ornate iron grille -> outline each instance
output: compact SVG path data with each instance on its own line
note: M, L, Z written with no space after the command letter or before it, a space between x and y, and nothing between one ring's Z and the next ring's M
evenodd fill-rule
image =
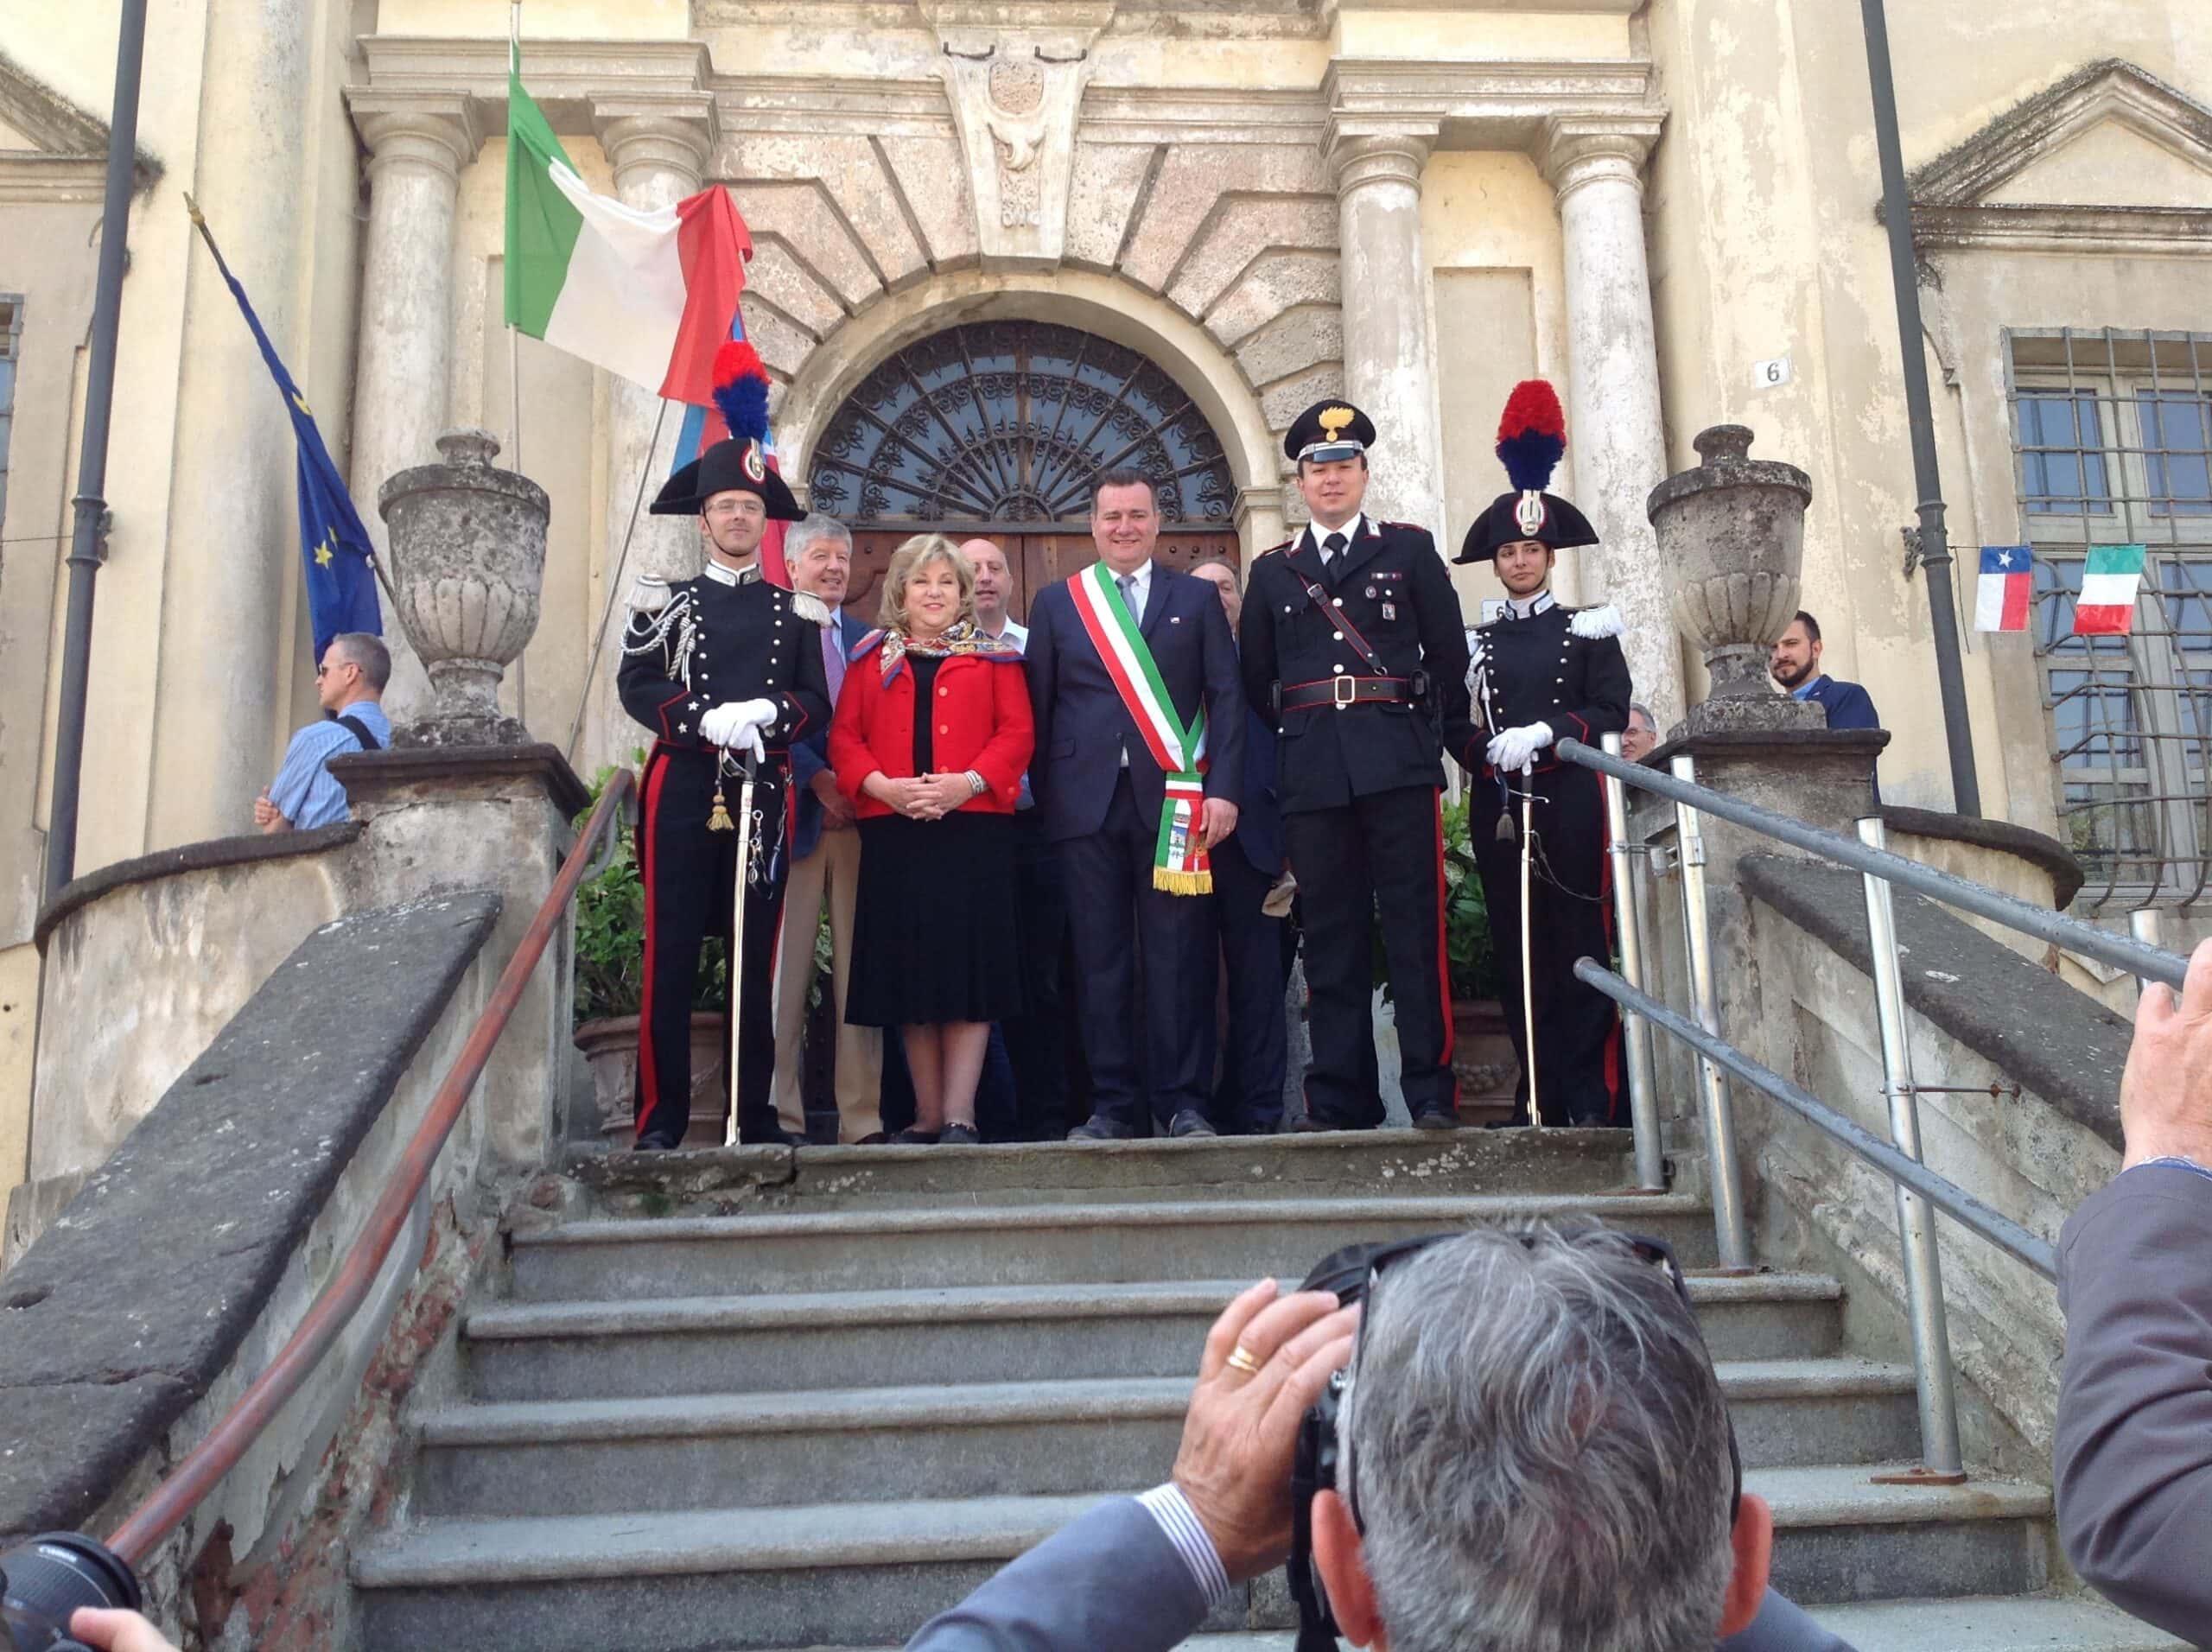
M2106 329L2007 332L2007 370L2021 524L2035 551L2035 639L2050 734L2060 828L2089 876L2080 899L2087 905L2197 903L2212 882L2212 791L2207 746L2212 746L2212 335ZM2147 551L2130 635L2075 637L2073 618L2089 547L2142 544Z
M878 524L990 523L1040 527L1088 518L1091 478L1103 469L1127 465L1141 470L1154 481L1166 524L1230 524L1236 491L1222 449L1202 412L1167 374L1140 354L1096 335L1047 322L1004 321L957 326L921 340L880 364L831 419L809 461L811 504L858 528Z

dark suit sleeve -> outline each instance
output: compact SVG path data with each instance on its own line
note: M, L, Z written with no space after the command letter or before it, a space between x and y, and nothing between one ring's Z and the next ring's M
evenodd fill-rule
M1049 586L1039 593L1031 606L1028 635L1024 646L1023 669L1028 689L1033 734L1033 758L1029 772L1033 802L1041 804L1052 773L1051 747L1058 672L1058 646L1053 618L1059 586Z
M1274 724L1273 692L1279 677L1274 613L1262 587L1268 581L1263 562L1256 562L1247 585L1239 628L1238 641L1243 681L1249 709Z
M1431 678L1431 689L1440 713L1442 741L1445 751L1466 768L1478 769L1480 757L1478 735L1472 719L1466 681L1470 657L1458 594L1430 536L1422 532L1421 547L1412 559L1416 578L1417 608L1423 666Z
M626 712L663 742L678 748L704 749L707 744L697 734L697 715L690 709L690 690L666 675L666 658L663 648L656 645L635 654L626 650L618 670L617 692ZM639 646L639 614L632 613L626 640L629 646Z
M763 735L768 749L785 747L803 738L827 733L832 712L826 672L819 644L819 627L810 622L802 626L796 653L797 682L791 689L767 696L779 709L777 721Z
M1217 593L1209 583L1199 594L1208 600L1200 606L1198 628L1202 651L1209 766L1204 785L1205 796L1236 803L1243 797L1247 706L1237 648Z
M2065 1554L2082 1577L2126 1611L2199 1645L2212 1636L2212 1180L2180 1166L2148 1165L2128 1170L2082 1204L2061 1234L2059 1293L2068 1327L2053 1456L2059 1530Z
M1770 1588L1753 1622L1744 1630L1718 1642L1719 1652L1853 1652L1847 1643L1820 1625L1798 1606Z
M1835 685L1839 691L1827 708L1827 726L1832 729L1874 729L1881 727L1878 716L1868 694L1862 685L1853 683L1841 683Z
M1189 1638L1205 1616L1205 1601L1191 1572L1153 1518L1135 1499L1122 1497L1099 1505L1003 1569L957 1606L928 1623L908 1644L907 1652L1092 1652L1109 1647L1119 1652L1164 1652Z

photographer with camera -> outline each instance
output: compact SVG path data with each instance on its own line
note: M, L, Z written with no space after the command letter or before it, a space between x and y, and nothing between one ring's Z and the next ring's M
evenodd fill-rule
M1764 1499L1743 1493L1726 1405L1675 1261L1662 1244L1597 1229L1477 1231L1338 1252L1290 1296L1264 1280L1237 1297L1209 1332L1171 1482L1139 1497L1105 1502L1016 1561L910 1642L909 1652L1112 1647L1128 1652L1177 1646L1240 1584L1290 1557L1306 1652L1348 1641L1397 1652L1536 1652L1568 1648L1702 1652L1726 1636L1726 1652L1849 1652L1766 1585L1774 1527Z

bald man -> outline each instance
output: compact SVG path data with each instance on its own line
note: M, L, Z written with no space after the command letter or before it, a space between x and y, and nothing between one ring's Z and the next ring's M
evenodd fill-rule
M979 629L993 638L1010 638L1018 648L1026 645L1028 630L1011 618L1007 607L1012 583L1008 560L1001 547L989 538L976 537L961 543L958 549L974 572L976 618Z

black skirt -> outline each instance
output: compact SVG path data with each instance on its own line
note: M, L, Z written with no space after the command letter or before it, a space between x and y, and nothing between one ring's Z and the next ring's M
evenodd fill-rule
M860 822L861 848L846 1019L851 1024L887 1027L915 1024L999 1021L1020 1015L1025 1006L1017 899L1011 873L1014 853L1012 816L1002 814L958 810L938 821L917 821L899 815Z

